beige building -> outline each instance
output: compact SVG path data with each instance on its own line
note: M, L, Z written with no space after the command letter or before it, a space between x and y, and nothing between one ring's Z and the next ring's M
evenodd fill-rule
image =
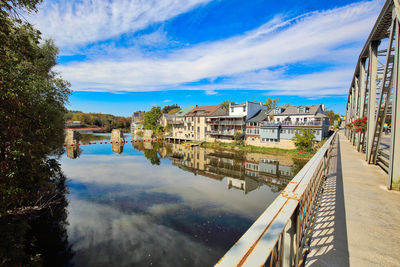
M197 106L182 116L177 116L170 122L172 126L172 132L170 138L174 140L188 140L205 141L210 128L206 121L207 117L214 116L222 116L227 114L227 110L221 105L214 105L212 106Z

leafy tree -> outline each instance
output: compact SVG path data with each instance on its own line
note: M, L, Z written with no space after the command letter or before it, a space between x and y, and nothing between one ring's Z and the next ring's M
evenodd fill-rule
M28 266L46 264L45 253L36 248L44 239L29 230L34 228L33 218L47 214L48 218L54 219L56 225L51 226L54 233L65 230L65 222L66 214L64 209L67 204L65 197L67 190L65 186L65 178L61 171L57 158L63 151L65 117L66 111L65 107L70 93L69 83L63 80L52 69L56 64L58 50L52 40L41 41L40 33L29 24L20 20L18 14L19 10L36 11L36 5L41 1L27 0L0 1L0 196L0 223L8 229L0 228L0 240L7 240L7 245L0 241L0 251L1 265L10 266ZM61 208L61 212L56 211L57 206ZM58 213L61 221L56 220ZM60 266L57 262L52 266Z
M277 107L277 105L279 101L279 99L278 98L274 99L268 98L265 103L265 104L269 110L271 109L275 109L273 108Z
M243 139L243 135L241 131L236 131L234 135L234 140L236 145L243 145L244 143Z
M233 102L229 100L226 100L222 102L221 105L227 110L229 110L229 105Z
M152 107L150 111L146 112L144 116L144 121L143 125L144 129L149 130L156 130L158 120L161 114L161 108L159 107Z
M169 113L169 111L179 108L180 110L180 107L176 104L172 105L170 105L164 106L162 110L161 111L162 114L167 113Z
M294 137L292 139L295 143L295 145L297 149L302 151L313 152L313 144L315 136L312 131L313 130L307 129L302 129L300 134L296 132Z
M329 118L329 124L332 125L334 124L334 121L339 119L340 117L340 115L335 113L333 110L327 110L326 113Z
M177 108L173 109L169 111L168 110L168 114L175 114L181 110L181 108Z

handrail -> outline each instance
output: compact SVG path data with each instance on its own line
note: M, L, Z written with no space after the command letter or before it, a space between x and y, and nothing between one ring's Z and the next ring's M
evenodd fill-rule
M216 266L262 266L266 265L273 266L297 266L301 265L304 258L304 247L309 244L310 235L315 216L318 206L318 202L324 180L326 179L329 161L334 141L337 135L336 131L311 159L289 183L286 187L270 206L266 209L246 232L226 254L219 261Z

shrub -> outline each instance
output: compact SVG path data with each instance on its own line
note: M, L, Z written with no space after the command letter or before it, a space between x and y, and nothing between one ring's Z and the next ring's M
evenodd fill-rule
M297 149L300 150L309 152L313 152L313 144L315 136L310 129L302 129L302 130L301 134L297 133L295 133L295 135L292 139L294 142Z

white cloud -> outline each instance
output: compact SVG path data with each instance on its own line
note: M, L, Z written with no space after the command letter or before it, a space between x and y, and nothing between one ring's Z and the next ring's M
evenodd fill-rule
M173 100L165 100L162 102L167 103L168 103L172 101Z
M366 1L326 11L308 13L295 18L284 20L278 17L256 29L242 35L210 43L201 44L187 48L174 50L164 57L142 55L136 52L123 60L104 59L58 66L58 69L66 79L70 81L74 90L89 91L140 91L178 89L196 89L211 92L222 89L252 89L277 91L281 94L340 94L344 94L353 73L353 68L359 52L370 31L382 4L381 0ZM300 62L310 62L316 64L329 64L337 67L323 71L314 70L314 73L287 76L284 66ZM186 85L186 83L209 79L207 85ZM217 77L224 77L216 80Z
M207 95L215 95L219 93L213 90L206 90L205 93Z
M167 20L185 12L189 11L199 5L209 2L210 0L126 0L91 1L89 0L77 1L61 0L57 2L46 1L40 9L40 12L36 15L29 16L29 20L33 23L43 32L45 37L51 37L55 39L57 44L62 47L73 47L107 39L112 38L124 33L132 33L145 28L149 25ZM160 36L152 36L156 39ZM147 39L151 42L156 40Z

